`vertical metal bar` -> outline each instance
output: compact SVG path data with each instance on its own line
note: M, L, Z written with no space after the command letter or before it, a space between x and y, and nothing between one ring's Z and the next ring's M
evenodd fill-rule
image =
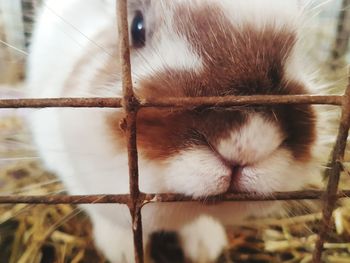
M129 185L131 200L129 207L132 218L133 238L134 242L135 260L136 263L143 263L142 221L141 218L141 208L139 184L137 144L136 135L136 120L139 107L139 103L134 94L132 84L130 59L129 36L128 31L127 8L127 0L117 0L117 12L119 36L120 53L123 84L123 106L126 112L125 122L128 153L129 175Z
M337 29L337 33L335 42L332 54L334 60L336 60L340 58L346 54L349 45L350 33L350 0L343 0L342 3L342 8L339 15Z
M327 190L324 197L325 198L323 210L323 218L321 223L319 235L316 243L315 250L313 256L313 263L321 262L321 259L324 242L330 227L332 213L334 209L337 199L337 193L340 176L342 169L342 162L344 157L350 125L350 71L349 74L349 83L343 98L342 115L339 127L337 139L333 151L332 158L329 164L329 168L326 172L327 177L329 178L328 181Z

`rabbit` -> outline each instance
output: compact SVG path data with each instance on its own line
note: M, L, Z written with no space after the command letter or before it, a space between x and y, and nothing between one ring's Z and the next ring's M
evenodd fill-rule
M307 1L286 0L128 0L128 9L133 87L138 98L199 97L237 95L266 95L311 94L317 88L309 81L300 47L300 31L308 5ZM317 143L317 112L312 105L298 105L246 106L225 108L211 107L196 107L192 109L158 108L144 108L139 111L137 119L137 142L139 154L140 188L145 193L176 193L203 199L228 192L251 192L267 196L276 191L293 191L320 185L321 180L314 156ZM39 13L33 35L28 65L27 89L29 96L38 98L53 97L122 97L122 88L115 0L45 0ZM123 194L129 192L127 153L125 135L120 125L125 113L120 109L52 109L37 110L31 120L32 133L44 164L61 178L70 194ZM283 204L276 202L224 202L211 205L199 202L147 204L142 211L144 246L147 242L151 233L161 230L177 231L186 257L194 262L210 262L215 261L228 243L224 227L241 221L250 216L265 216L283 211ZM122 204L82 205L91 218L96 245L112 263L134 262L134 254L130 215L127 207Z

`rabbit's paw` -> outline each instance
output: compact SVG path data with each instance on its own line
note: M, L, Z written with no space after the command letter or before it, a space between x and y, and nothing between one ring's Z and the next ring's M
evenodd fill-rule
M185 226L180 232L180 234L185 254L192 262L201 263L205 263L214 262L221 254L227 245L228 241L224 227L218 222L211 218L206 216L202 216L195 221Z
M94 236L96 245L107 258L109 260L113 263L131 263L135 262L134 255L133 240L131 228L130 229L124 228L118 225L113 224L102 217L99 217L97 221L95 217L93 221L94 225Z

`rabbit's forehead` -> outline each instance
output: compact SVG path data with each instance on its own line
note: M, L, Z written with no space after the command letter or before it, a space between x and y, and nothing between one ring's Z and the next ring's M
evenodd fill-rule
M196 12L206 10L207 15L213 14L217 14L217 9L222 11L221 15L226 16L232 24L238 26L246 22L252 23L257 27L264 27L266 23L273 23L278 27L282 25L288 24L292 26L299 22L303 12L306 8L309 1L287 0L282 1L278 0L196 0L129 0L131 12L138 10L150 12L154 12L154 15L148 19L160 19L166 21L171 21L172 14L175 15L174 20L177 21L181 21L183 14L179 14L178 9Z
M296 1L268 1L277 6L269 8L268 12L263 12L258 8L266 4L265 1L258 0L232 1L214 1L210 0L192 1L177 0L167 1L156 1L148 0L138 7L144 12L146 21L147 39L146 48L135 53L140 54L141 60L136 60L134 65L142 65L134 68L136 78L142 78L155 72L166 69L173 70L192 70L196 72L201 71L206 64L216 58L232 58L230 62L228 59L220 60L231 63L235 55L238 60L243 56L236 56L232 50L236 50L240 55L248 52L242 50L244 46L248 49L252 48L250 55L257 51L268 54L257 44L274 49L278 48L285 49L280 52L280 56L286 56L292 48L297 29L297 21L299 17L298 9L289 7L287 3L296 3ZM270 41L277 46L265 45L264 41L268 41L277 37L277 41ZM130 12L137 10L137 4L134 4ZM271 50L276 54L276 50ZM248 41L255 41L254 43Z
M224 55L232 57L229 51L235 46L233 35L238 31L244 32L247 25L260 32L272 26L277 30L288 28L291 32L296 29L301 12L297 5L297 0L222 0L129 0L129 19L130 25L136 11L141 11L144 15L146 27L146 47L134 53L133 63L134 77L136 83L142 79L162 70L192 70L196 72L201 71L212 55L218 52L220 56ZM226 55L221 51L226 48ZM275 37L270 33L271 38Z
M136 89L144 87L143 82L162 82L162 87L167 88L171 82L173 87L167 90L178 90L177 94L167 94L165 95L202 96L228 95L229 88L231 95L239 93L243 95L276 93L276 89L280 89L280 85L285 78L286 69L295 56L294 48L298 37L295 28L286 25L278 26L274 23L266 23L263 29L256 27L253 23L245 22L238 26L232 23L222 7L218 5L199 5L193 8L183 4L173 4L173 8L161 9L171 13L167 19L159 20L158 26L147 38L145 47L133 53L132 63ZM195 89L189 90L189 83L194 87L200 85L202 90ZM192 95L192 91L197 93Z

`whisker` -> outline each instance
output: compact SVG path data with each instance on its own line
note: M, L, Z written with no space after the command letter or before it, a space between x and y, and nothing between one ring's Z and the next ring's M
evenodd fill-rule
M319 4L315 5L311 10L315 10L320 9L331 2L335 0L325 0L323 1ZM313 2L315 1L311 1L311 5L312 3Z
M13 50L17 51L17 52L22 54L26 56L28 56L28 53L27 52L16 47L0 39L0 43L6 46L7 47L12 49Z
M88 40L94 45L100 49L108 55L113 58L113 55L110 53L104 48L96 42L95 41L91 39L85 34L72 24L62 17L51 8L45 3L43 3L43 6L49 10L52 13L56 16L63 22L67 25L69 26L77 32L86 39Z
M5 195L9 195L18 194L22 194L26 192L31 191L37 188L41 188L42 187L52 185L50 184L60 183L60 181L59 179L55 179L45 182L41 183L33 184L16 189L10 192L5 192L0 194ZM53 192L58 193L64 190L58 190Z

